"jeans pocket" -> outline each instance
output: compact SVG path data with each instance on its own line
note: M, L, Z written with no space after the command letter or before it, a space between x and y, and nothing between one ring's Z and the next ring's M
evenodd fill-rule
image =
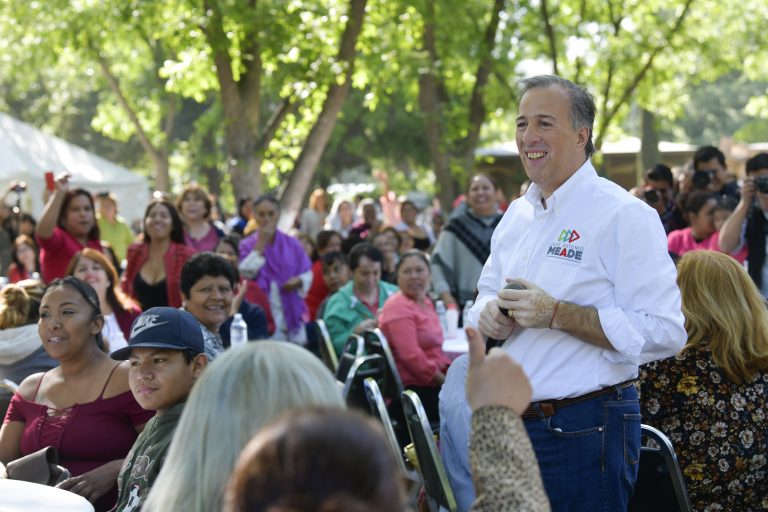
M624 456L624 471L627 482L633 487L637 478L639 466L641 437L641 414L624 414L623 418Z

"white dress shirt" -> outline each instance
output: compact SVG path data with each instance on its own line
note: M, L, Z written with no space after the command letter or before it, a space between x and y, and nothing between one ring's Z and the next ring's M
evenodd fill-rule
M639 364L671 356L677 353L686 341L679 289L676 284L676 270L667 252L667 238L656 211L615 184L598 176L589 160L546 200L547 208L542 205L540 189L532 183L525 196L511 203L491 239L491 254L486 262L478 284L478 298L469 315L469 324L476 326L480 313L487 302L497 298L497 292L506 285L506 278L522 278L536 284L556 299L597 309L602 329L615 350L607 350L577 339L563 331L544 328L517 328L505 342L504 349L522 365L532 384L534 401L574 397L637 377Z

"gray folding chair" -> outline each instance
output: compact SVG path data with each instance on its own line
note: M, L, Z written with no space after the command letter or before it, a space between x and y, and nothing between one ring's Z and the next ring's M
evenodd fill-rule
M420 472L424 485L425 492L430 499L430 505L435 511L440 506L452 512L457 510L457 504L448 480L445 469L439 454L428 419L418 396L415 392L408 390L402 393L402 403L406 419L407 426L413 443Z
M332 373L336 374L339 364L326 324L323 319L319 319L315 321L316 329L317 327L318 343L318 351L322 361L330 369Z
M666 435L654 427L647 425L641 425L641 431L642 441L638 476L633 494L628 507L628 512L661 511L674 511L687 512L691 510L685 482L672 443ZM658 447L646 446L648 440L653 440Z
M384 360L380 355L372 354L357 358L353 364L349 372L342 391L343 396L348 406L354 408L369 410L369 406L364 387L364 381L368 378L372 378L377 381L382 380L385 373L385 364Z
M387 439L394 454L400 470L406 475L407 471L396 435L385 403L379 387L375 379L370 377L365 379L363 383L366 396L371 409L372 415L380 420L383 425Z
M393 355L388 342L386 338L380 329L376 329L363 332L365 352L369 354L378 354L385 358L388 371L381 389L382 395L391 400L397 401L404 389Z
M355 361L364 354L364 341L362 337L354 334L349 337L340 354L338 360L338 366L336 372L336 379L341 382L346 382L349 373Z

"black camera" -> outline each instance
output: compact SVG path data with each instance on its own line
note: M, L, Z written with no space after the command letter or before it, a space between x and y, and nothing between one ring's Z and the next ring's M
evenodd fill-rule
M659 192L655 189L649 189L644 192L643 197L645 201L649 204L654 204L659 202L660 196Z
M709 186L712 181L714 171L706 171L698 170L694 172L692 179L693 188L699 190L706 190Z
M27 190L27 186L25 182L19 182L19 183L12 187L11 191L12 191L18 194L26 191Z
M762 193L768 193L768 176L761 175L756 177L754 181L757 190Z

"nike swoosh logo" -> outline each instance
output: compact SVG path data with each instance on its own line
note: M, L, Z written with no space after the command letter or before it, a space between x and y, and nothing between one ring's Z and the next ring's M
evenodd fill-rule
M150 324L136 328L130 334L131 338L147 330L155 327L158 326L169 323L169 322L165 321L167 322L162 322Z

